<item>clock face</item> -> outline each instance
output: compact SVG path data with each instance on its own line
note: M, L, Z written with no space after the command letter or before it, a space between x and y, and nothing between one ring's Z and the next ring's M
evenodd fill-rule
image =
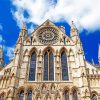
M50 27L47 27L40 29L38 35L37 34L39 41L40 42L43 44L53 44L57 42L59 37L58 32L55 28Z

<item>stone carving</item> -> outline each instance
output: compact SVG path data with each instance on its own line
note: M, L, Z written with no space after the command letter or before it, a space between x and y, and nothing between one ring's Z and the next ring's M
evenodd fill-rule
M47 27L43 28L39 31L39 32L37 36L39 40L39 42L41 42L43 44L52 44L56 43L59 37L58 32L55 28L49 27L45 28Z

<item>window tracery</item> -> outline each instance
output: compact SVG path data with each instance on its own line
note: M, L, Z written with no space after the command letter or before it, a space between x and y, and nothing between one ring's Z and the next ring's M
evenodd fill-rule
M40 29L37 35L37 37L40 43L41 42L43 44L49 45L47 44L53 44L57 42L59 38L58 32L55 28L51 27L45 27L41 29Z
M44 80L47 80L45 81L50 80L52 80L50 81L54 80L54 58L53 53L49 50L45 52L44 57Z
M73 100L78 100L77 91L75 90L73 90Z
M4 93L2 96L1 94L0 100L5 100L5 98Z
M66 90L64 92L64 100L69 100L69 92L70 91Z
M92 100L97 100L97 98L96 94L93 94L92 96Z
M24 100L24 91L22 89L19 94L19 100Z
M68 70L67 61L67 57L65 52L64 50L61 54L61 63L62 75L62 80L68 80L69 79L68 74Z
M31 81L35 81L35 77L36 67L36 53L34 51L31 56L30 64L29 77L30 82Z
M29 90L28 93L28 100L32 100L32 90Z

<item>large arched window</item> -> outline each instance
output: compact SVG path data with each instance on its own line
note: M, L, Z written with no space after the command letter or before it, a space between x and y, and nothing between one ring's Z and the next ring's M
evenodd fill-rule
M61 62L62 74L62 80L68 80L69 79L68 74L68 70L67 61L67 57L65 52L64 50L61 54Z
M75 90L73 90L73 100L78 100L77 91Z
M22 89L19 94L19 100L24 100L24 91Z
M36 53L34 51L31 56L30 64L29 77L30 82L31 81L35 81L35 77L36 65Z
M44 80L47 80L45 81L50 80L54 80L54 58L53 53L49 50L48 49L46 53L45 51L44 58Z
M92 100L97 100L97 97L94 93L92 96Z
M32 90L29 90L28 93L28 100L32 100Z
M67 90L65 90L64 95L64 100L69 100L69 91Z

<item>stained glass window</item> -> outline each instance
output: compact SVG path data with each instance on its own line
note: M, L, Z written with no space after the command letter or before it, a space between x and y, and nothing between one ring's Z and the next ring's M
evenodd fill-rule
M35 80L35 76L36 66L36 53L34 51L31 56L30 65L29 78L29 80L34 81Z
M44 80L54 80L54 59L53 54L49 49L44 55Z
M66 53L63 51L61 54L61 62L62 74L62 80L68 80L69 79L68 76L68 72L67 59Z
M47 51L44 55L44 80L48 80L48 54Z
M73 92L73 100L78 100L77 93L77 91L75 89Z
M64 97L65 99L63 100L69 100L69 93L67 89L64 93Z
M92 100L97 100L97 96L94 94L93 93Z
M19 100L24 100L24 91L22 90L19 95Z
M29 90L28 93L28 100L32 100L32 90Z
M50 52L49 57L49 61L50 65L49 70L50 68L49 72L50 70L49 75L49 80L54 80L54 61L53 57L54 59L53 54L54 53Z

